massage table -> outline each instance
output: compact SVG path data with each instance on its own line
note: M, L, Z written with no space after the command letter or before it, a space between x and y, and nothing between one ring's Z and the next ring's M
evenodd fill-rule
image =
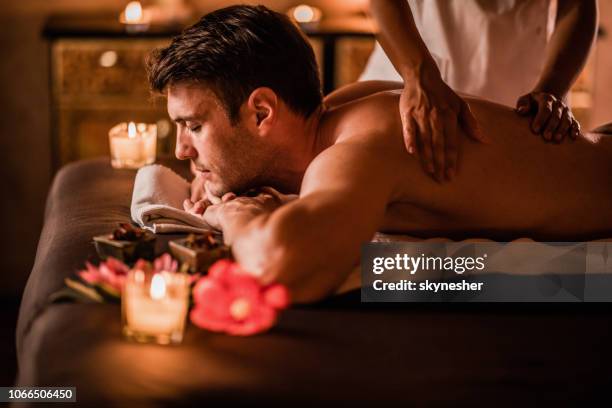
M278 325L267 333L245 338L213 333L188 325L183 344L176 346L142 345L123 340L119 304L48 303L49 296L64 286L64 279L82 267L87 259L96 259L91 237L113 230L117 223L130 221L129 209L135 171L111 169L108 157L71 163L58 171L49 193L36 259L23 296L17 330L18 386L76 386L77 402L89 406L178 406L261 405L310 406L322 403L357 406L403 404L457 405L524 405L539 401L554 403L582 403L608 396L612 358L612 308L607 304L580 304L360 303L360 292L354 290L313 305L295 306L281 314ZM168 159L160 162L188 178L189 170L187 164ZM157 252L164 251L175 234L158 235Z

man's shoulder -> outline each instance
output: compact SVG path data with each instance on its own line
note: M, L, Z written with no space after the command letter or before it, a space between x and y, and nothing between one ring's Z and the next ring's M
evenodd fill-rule
M401 120L399 114L399 93L392 91L384 91L352 101L332 109L330 113L336 122L337 143L355 141L370 141L376 145L387 144L394 144L401 145Z
M329 118L333 123L330 127L334 133L334 143L319 153L310 164L306 172L306 180L317 180L323 186L329 182L330 178L337 177L346 181L357 177L364 181L392 182L395 178L393 175L403 171L409 156L403 145L397 98L392 94L381 93L354 101L333 109L329 114L334 116Z

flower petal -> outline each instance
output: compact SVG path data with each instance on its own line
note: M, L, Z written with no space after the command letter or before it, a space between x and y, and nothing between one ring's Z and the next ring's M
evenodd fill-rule
M101 281L101 277L97 271L87 270L82 270L78 272L79 277L89 284L95 284Z
M227 259L220 259L211 266L208 271L208 275L212 278L217 279L223 282L228 276L228 275L233 273L234 266L234 262Z
M277 309L283 309L287 308L290 302L289 294L287 288L283 285L277 284L273 284L264 289L264 299L267 304Z
M213 331L221 332L225 332L230 320L221 318L213 314L208 313L206 309L196 306L190 313L190 321L195 325L201 328Z
M263 306L252 310L250 317L243 321L233 321L226 329L226 333L234 335L240 335L244 336L251 335L263 332L271 328L274 324L276 320L276 313L274 309L270 307Z
M105 262L102 263L105 265L115 273L113 274L127 274L129 270L129 267L124 263L117 259L112 257L108 257Z

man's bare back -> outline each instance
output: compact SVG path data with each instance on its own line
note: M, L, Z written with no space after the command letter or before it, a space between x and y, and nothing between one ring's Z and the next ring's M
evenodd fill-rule
M451 182L439 183L423 172L416 156L412 157L405 152L397 108L399 93L388 90L331 108L325 116L321 127L324 137L334 138L336 144L351 144L352 148L373 149L370 154L386 153L386 160L378 163L375 174L385 174L378 166L388 166L387 176L393 177L394 193L388 202L380 231L407 234L420 237L443 236L458 239L469 237L484 237L501 240L507 240L525 236L540 240L581 240L611 236L612 229L612 137L604 137L597 143L581 140L559 144L546 143L530 131L528 120L520 117L510 108L477 99L467 99L483 131L491 140L491 144L482 144L463 138L459 153L460 161L456 177Z
M527 235L537 239L575 240L607 236L612 229L612 217L608 216L612 196L611 169L607 159L612 156L612 147L608 139L594 147L583 141L553 147L530 133L526 122L507 108L472 100L472 108L491 144L477 144L461 136L459 164L454 180L440 185L424 174L416 158L407 154L402 136L397 94L369 92L363 99L348 98L336 93L326 98L327 111L321 103L320 86L314 54L297 29L287 18L262 7L239 6L220 10L206 16L151 59L148 78L152 88L167 95L168 113L177 125L176 157L191 161L204 187L186 202L186 209L200 214L210 226L222 231L236 261L264 284L278 282L287 285L295 302L315 301L336 292L359 261L361 244L371 240L376 231L395 232L425 237L435 235L459 238L474 236L504 239ZM450 128L434 129L433 134L452 133L452 122L432 121ZM436 149L438 174L442 170L441 149ZM237 37L230 35L237 27L249 35ZM449 115L445 109L433 111L432 115ZM277 193L300 193L298 198ZM355 90L364 84L353 84L347 90ZM254 194L243 194L258 186ZM199 208L194 200L205 202Z

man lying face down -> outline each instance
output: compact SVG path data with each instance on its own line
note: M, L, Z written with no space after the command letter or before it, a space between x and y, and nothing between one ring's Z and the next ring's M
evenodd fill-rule
M155 52L149 62L149 75L152 88L166 94L169 115L177 124L176 157L191 160L197 172L192 200L187 200L185 209L202 214L206 221L222 231L238 262L264 282L277 281L288 285L296 302L313 301L334 293L359 261L361 244L370 240L376 231L406 234L423 238L441 236L457 239L480 237L504 240L527 236L539 240L583 240L610 236L612 229L612 138L594 135L559 144L547 143L531 133L528 120L518 116L510 108L475 99L467 99L487 140L484 144L464 137L460 146L445 146L446 151L459 148L458 170L450 182L437 182L421 170L417 157L408 154L404 148L398 106L399 91L377 92L393 86L387 83L364 83L348 86L322 99L314 52L288 18L263 7L235 6L211 12L179 36L168 47ZM256 187L256 193L244 194Z

